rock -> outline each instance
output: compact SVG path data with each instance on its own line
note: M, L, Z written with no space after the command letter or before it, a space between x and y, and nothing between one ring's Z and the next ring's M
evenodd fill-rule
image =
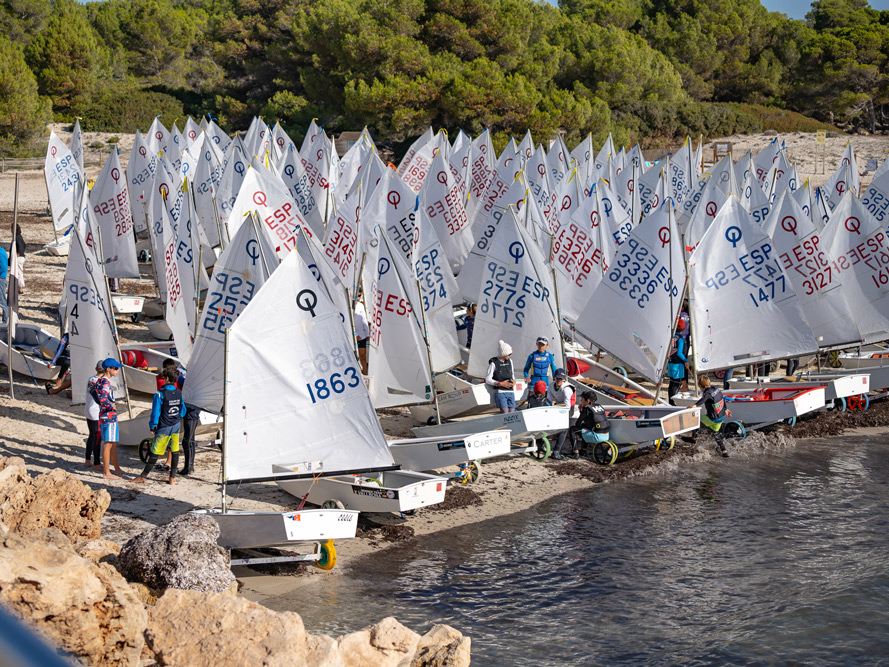
M765 136L777 136L778 132L776 130L772 129L768 129L761 133Z
M302 620L298 614L291 612L275 612L243 598L216 593L203 593L196 591L168 590L149 611L149 622L144 636L159 665L180 665L216 667L249 665L284 666L303 664L307 648L307 637Z
M170 588L210 592L230 591L236 580L232 573L227 559L217 545L219 530L218 524L210 517L188 514L177 517L165 525L147 531L130 539L118 554L118 568L127 579L140 582L151 588L158 589Z
M129 582L131 588L134 592L139 600L146 606L154 606L163 592L156 589L149 588L143 584L136 582Z
M307 635L305 663L303 663L304 667L345 667L340 656L338 642L332 638L326 635Z
M56 527L73 540L99 538L101 531L101 520L110 503L110 497L107 491L101 490L95 492L71 475L60 468L32 479L27 473L23 460L19 458L5 457L0 459L0 519L11 531L24 535L28 535L45 528Z
M439 624L434 626L424 635L420 638L411 667L464 667L470 664L471 639L450 626Z
M388 617L373 626L345 635L338 640L339 650L342 661L347 665L390 665L394 667L410 659L420 639L419 635L400 623L394 617Z
M117 564L117 557L121 549L121 547L115 543L101 538L91 540L75 544L75 550L78 554L94 563L104 562L116 568Z
M139 664L144 642L143 634L147 623L147 612L127 583L113 567L103 563L95 564L77 554L67 537L58 529L46 529L27 536L11 533L0 539L0 602L37 628L58 646L88 663L114 666Z

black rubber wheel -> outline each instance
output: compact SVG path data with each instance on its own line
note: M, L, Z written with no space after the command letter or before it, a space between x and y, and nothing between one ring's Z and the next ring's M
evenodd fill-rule
M431 426L436 425L436 419L434 415L432 415L426 420L426 424L427 426Z
M550 442L546 436L542 436L537 442L537 449L531 453L532 457L540 461L546 460L550 455L552 451Z
M608 441L601 443L596 443L593 449L593 457L596 463L600 465L611 465L616 461L618 454L618 449L616 445L610 441Z
M742 439L746 438L746 430L742 423L738 421L731 421L724 424L722 428L723 434L728 438Z
M140 442L138 450L140 460L144 463L147 463L150 450L152 443L152 439L146 438Z

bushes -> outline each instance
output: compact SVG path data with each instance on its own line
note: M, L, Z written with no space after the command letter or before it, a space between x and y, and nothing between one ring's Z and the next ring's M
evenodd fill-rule
M116 82L108 87L97 91L76 107L76 114L83 119L82 126L84 131L133 132L138 128L147 129L156 115L163 114L166 125L170 125L176 118L184 118L182 103L167 94L145 90L131 82Z

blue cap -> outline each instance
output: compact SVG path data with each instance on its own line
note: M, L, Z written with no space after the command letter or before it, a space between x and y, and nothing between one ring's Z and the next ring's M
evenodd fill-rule
M122 366L120 362L113 358L107 358L102 362L102 366L104 369L113 368L121 368Z

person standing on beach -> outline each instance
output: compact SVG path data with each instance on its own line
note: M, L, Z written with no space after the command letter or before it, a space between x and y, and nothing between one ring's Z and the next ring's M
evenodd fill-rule
M361 300L361 292L359 292L355 300L354 313L354 322L356 341L361 369L362 374L366 376L368 367L367 355L370 333L365 306Z
M500 356L490 358L485 380L486 384L495 388L495 403L502 413L515 412L516 406L514 389L514 373L511 360L512 347L504 341L498 341Z
M101 453L101 441L99 424L100 412L100 406L93 397L92 390L103 370L103 361L96 363L96 374L88 380L84 411L87 420L88 430L88 437L86 443L85 467L102 470Z
M165 455L169 446L172 457L172 461L169 467L169 484L175 484L179 457L179 437L182 417L184 412L184 403L181 392L177 385L179 377L179 371L174 367L169 367L163 370L165 385L154 395L149 422L149 428L155 436L146 464L140 475L132 480L136 483L143 484L147 482L147 477L157 462L159 456Z
M553 448L552 459L561 460L566 457L561 453L570 432L573 432L573 427L576 421L575 414L575 401L574 390L566 380L566 374L564 369L557 369L554 375L552 385L547 388L547 398L552 406L565 407L569 410L569 429L550 434L553 436L558 435L556 444ZM579 458L579 454L574 458Z
M14 241L16 250L16 266L12 268L18 281L19 289L19 294L23 294L25 285L24 272L26 245L21 232L20 226L16 223L15 230L15 237Z
M538 337L536 342L537 350L529 355L524 367L524 376L526 381L529 385L533 385L538 381L542 381L549 387L550 371L554 376L557 370L553 354L547 350L548 340L544 337Z
M685 329L685 322L680 318L677 323L677 327L672 340L670 354L668 358L667 371L667 375L669 379L668 392L668 400L670 405L676 405L673 401L673 396L679 392L681 387L685 381L688 371L688 360L686 350L687 339L681 335Z
M93 398L99 406L99 424L102 447L103 475L104 479L117 479L124 474L118 463L116 447L118 440L118 418L111 380L119 375L121 364L115 358L106 358L102 363L102 372L98 374L96 382L90 390ZM115 474L110 473L110 466L113 462Z

